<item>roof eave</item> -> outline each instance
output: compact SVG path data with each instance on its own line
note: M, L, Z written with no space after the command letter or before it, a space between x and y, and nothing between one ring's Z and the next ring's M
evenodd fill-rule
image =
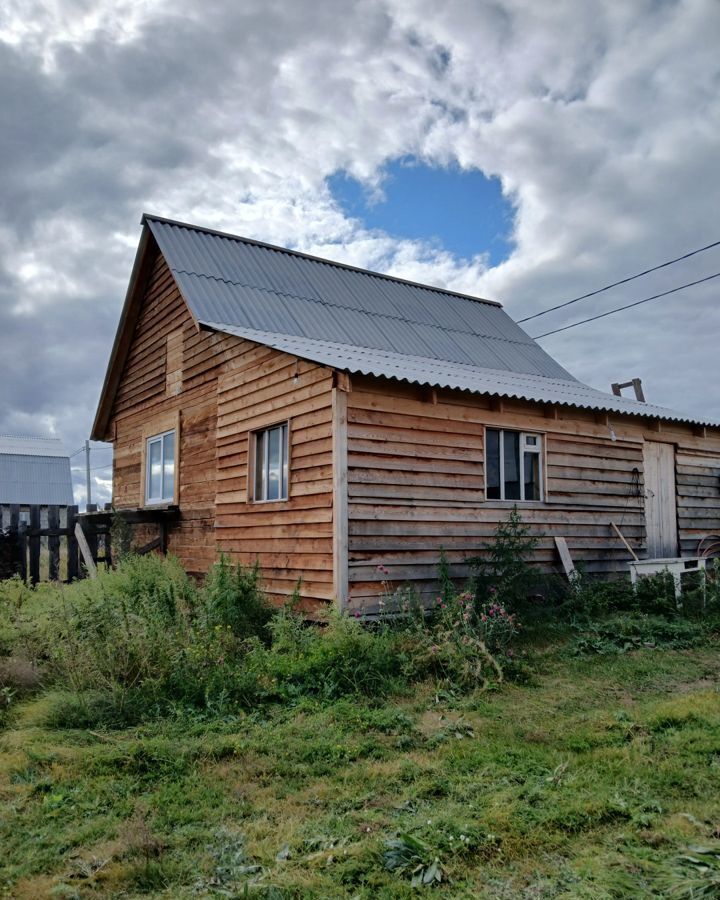
M603 392L595 391L599 399L595 402L574 401L557 397L537 396L521 388L502 390L482 389L459 385L450 379L446 380L430 377L421 380L413 377L377 371L371 364L347 363L339 359L332 360L312 352L304 352L301 346L288 347L281 342L263 339L263 334L256 331L217 323L200 321L200 328L239 336L254 343L270 347L304 360L352 375L362 375L418 386L467 392L480 396L494 397L537 404L541 406L554 406L606 414L610 416L636 417L660 422L682 424L687 426L720 429L720 422L708 419L704 420L677 413L673 410L648 404L647 410L640 408L642 404L635 404L632 408L620 409L613 403L602 403ZM619 400L608 395L608 400Z

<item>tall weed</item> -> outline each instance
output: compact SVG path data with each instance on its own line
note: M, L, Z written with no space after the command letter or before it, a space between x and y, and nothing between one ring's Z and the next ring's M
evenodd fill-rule
M234 636L241 639L253 636L268 640L269 634L267 628L274 611L262 592L259 563L247 568L241 564L232 565L225 555L221 555L220 561L214 565L206 577L201 593L204 614L209 627L219 626L230 629Z

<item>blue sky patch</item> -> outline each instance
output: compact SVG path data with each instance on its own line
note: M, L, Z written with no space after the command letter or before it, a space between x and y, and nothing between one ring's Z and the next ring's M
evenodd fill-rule
M438 244L459 257L468 258L480 253L488 253L491 266L506 260L512 251L513 206L502 194L499 179L486 177L480 170L464 171L457 167L445 168L433 167L406 159L392 161L385 169L383 187L384 198L377 200L364 184L343 171L334 173L327 181L334 198L348 216L361 220L368 229L381 229L396 238L419 239Z

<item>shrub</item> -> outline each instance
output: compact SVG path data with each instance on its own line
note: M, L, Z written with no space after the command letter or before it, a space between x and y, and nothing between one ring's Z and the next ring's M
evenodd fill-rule
M215 564L206 577L201 593L201 598L208 626L228 627L237 638L246 638L254 635L268 641L269 635L267 627L273 613L273 609L262 594L259 565L257 561L252 567L246 567L241 564L233 566L223 554L219 562Z

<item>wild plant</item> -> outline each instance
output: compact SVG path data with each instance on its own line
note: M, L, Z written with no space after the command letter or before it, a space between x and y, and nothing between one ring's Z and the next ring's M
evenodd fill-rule
M267 627L274 612L273 608L268 602L262 590L259 561L248 567L241 564L232 565L228 558L223 554L207 575L201 591L202 607L209 627L219 626L229 628L236 637L242 639L255 636L267 641L269 637Z
M505 605L514 610L522 607L531 591L537 575L530 563L532 553L537 544L537 537L532 535L529 525L524 524L516 505L512 508L507 520L499 523L496 529L493 540L487 546L487 556L477 556L466 559L471 568L471 582L478 601L482 602L490 596L490 589L493 588L493 596L500 598Z

